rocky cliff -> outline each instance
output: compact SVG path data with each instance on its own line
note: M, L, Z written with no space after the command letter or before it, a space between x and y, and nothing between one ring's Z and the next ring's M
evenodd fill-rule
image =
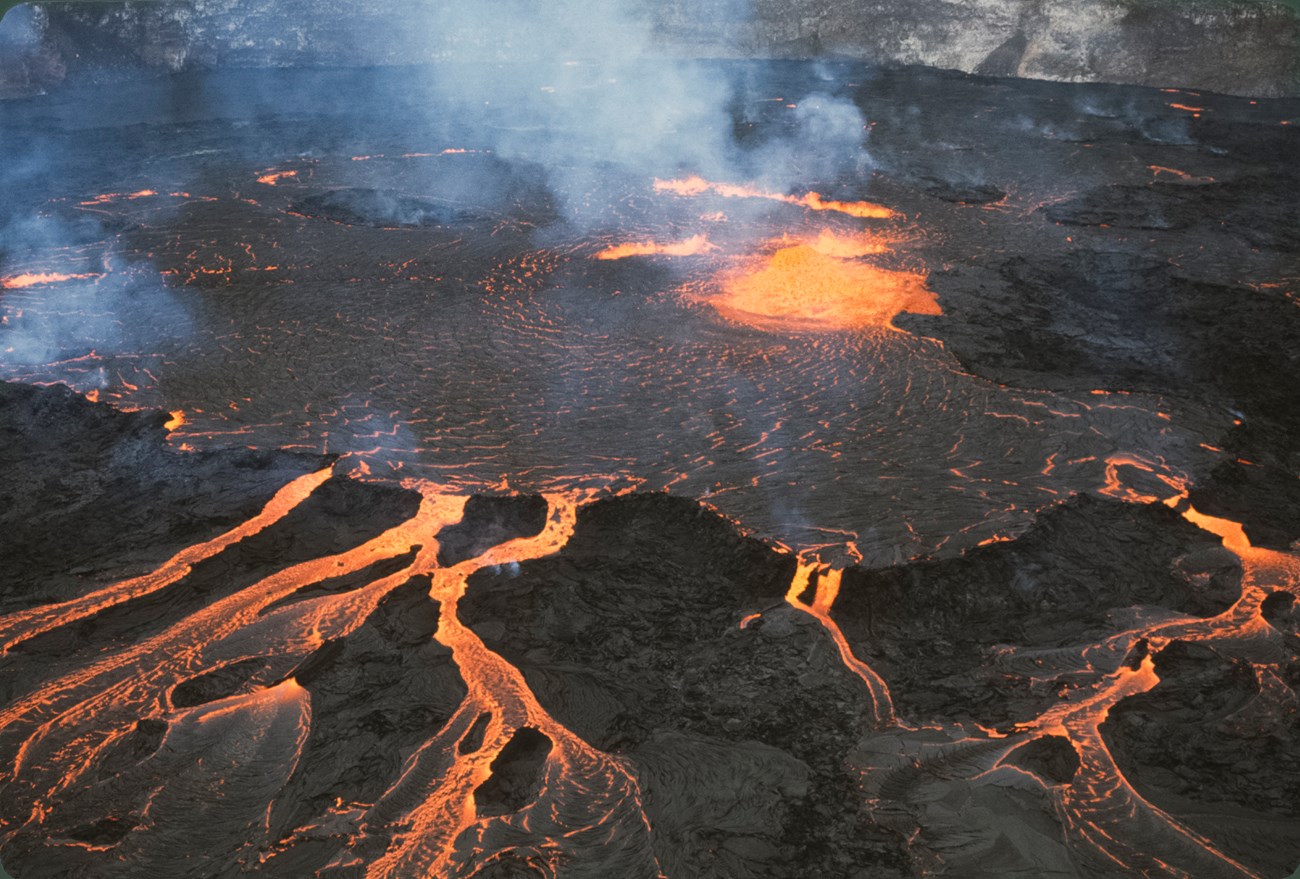
M2 31L33 34L24 51L7 47L0 54L10 92L32 82L57 80L69 68L142 64L175 70L220 65L258 66L415 64L441 60L511 60L552 57L558 46L531 19L539 14L568 26L564 51L601 51L613 25L635 33L633 49L672 56L805 58L837 55L889 65L924 65L1000 76L1155 85L1264 96L1300 94L1300 17L1288 6L1257 0L962 0L644 0L602 4L598 10L568 1L549 5L546 12L472 9L443 0L342 2L337 0L193 0L185 3L98 5L49 4L13 13ZM626 32L610 41L622 50Z

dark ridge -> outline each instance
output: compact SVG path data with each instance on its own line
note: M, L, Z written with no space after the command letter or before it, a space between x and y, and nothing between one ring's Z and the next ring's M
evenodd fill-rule
M480 817L509 814L519 811L536 797L541 787L546 760L554 745L548 736L533 728L523 727L518 729L490 766L492 775L475 790L474 795L477 812Z
M511 539L536 536L544 529L549 509L546 499L539 495L518 495L506 497L473 496L466 502L462 520L441 530L437 536L439 547L438 562L441 566L448 567L478 556L492 547Z
M1244 463L1238 460L1222 462L1210 472L1208 478L1197 483L1190 491L1190 502L1202 513L1241 522L1252 545L1282 551L1288 550L1292 544L1300 540L1300 475L1276 464L1260 462Z
M164 424L170 416L157 412L121 412L105 404L94 403L63 386L38 387L0 381L0 551L0 569L7 573L0 587L0 611L70 599L113 580L145 572L186 547L211 538L256 514L279 488L294 478L327 465L324 457L234 449L202 454L177 453L167 446Z
M261 611L259 615L266 615L282 607L302 601L326 595L352 591L400 571L412 563L420 547L415 545L410 552L391 558L383 559L351 574L327 579L306 586L269 605Z
M958 559L927 561L881 570L848 569L832 613L853 649L888 681L901 714L914 719L967 717L992 726L1031 718L1059 700L1056 688L1032 688L1029 681L1007 676L993 666L991 652L996 645L1046 648L1084 643L1109 630L1108 614L1133 606L1155 606L1207 618L1228 609L1241 593L1238 559L1222 548L1218 539L1193 526L1167 507L1136 505L1081 496L1043 514L1028 531L1013 541L978 548Z
M1004 762L1024 769L1051 783L1058 784L1067 784L1072 781L1080 767L1081 763L1077 750L1068 738L1047 734L1017 748L1008 755Z
M484 712L477 719L458 744L458 753L463 754L473 753L481 748L484 740L487 728L492 716L489 712Z
M334 668L345 651L346 639L335 638L328 641L296 667L287 677L295 680L301 685L310 689L312 683Z
M139 824L132 820L126 820L113 817L107 817L95 823L78 827L69 831L69 837L80 842L98 846L108 846L115 845L123 840Z
M428 576L422 575L410 579L382 601L367 621L390 644L405 647L422 647L432 644L441 650L447 649L433 639L438 627L440 615L440 604L429 596L431 582Z
M561 723L594 746L630 761L644 786L656 853L669 875L840 875L842 863L871 863L881 877L902 876L906 859L896 837L871 824L862 799L859 774L845 760L869 724L862 682L844 667L834 644L814 619L781 603L794 572L796 560L757 540L740 536L729 522L695 502L664 494L635 494L602 500L581 509L571 541L556 555L522 564L518 572L483 570L472 577L458 614L494 650L521 670L541 705ZM762 621L740 630L741 618L766 608Z
M1143 797L1202 835L1215 840L1227 854L1264 876L1288 876L1300 859L1300 741L1293 712L1259 687L1252 667L1203 644L1174 641L1155 656L1155 669L1161 681L1152 690L1125 699L1113 708L1101 731L1121 770ZM1282 674L1293 684L1300 675L1300 657L1293 653Z
M129 733L113 745L102 757L98 766L100 774L106 776L119 775L156 753L167 733L169 726L166 721L158 719L141 719Z
M180 683L171 692L171 704L178 709L189 708L224 699L237 694L255 679L259 673L267 670L269 666L266 660L255 657L239 661Z
M1300 601L1291 593L1284 591L1277 591L1268 596L1261 604L1261 612L1265 620L1274 628L1282 632L1291 650L1300 655Z

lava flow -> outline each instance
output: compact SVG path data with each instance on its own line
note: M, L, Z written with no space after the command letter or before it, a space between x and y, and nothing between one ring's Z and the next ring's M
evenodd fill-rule
M1159 683L1150 655L1175 641L1206 643L1251 664L1261 678L1278 675L1281 635L1261 618L1261 607L1268 595L1283 591L1300 597L1300 556L1252 547L1240 523L1201 514L1188 504L1186 482L1137 455L1115 455L1108 463L1108 479L1102 493L1133 503L1162 504L1179 510L1187 521L1222 539L1223 546L1239 558L1244 570L1240 598L1220 615L1204 620L1181 619L1134 629L1112 637L1104 654L1112 661L1137 651L1137 663L1113 669L1098 685L1094 693L1081 701L1066 701L1035 721L1021 724L1020 728L1063 734L1077 747L1082 762L1079 779L1056 792L1059 810L1076 843L1095 856L1100 869L1139 870L1145 874L1259 879L1259 874L1229 856L1215 844L1141 797L1119 768L1100 731L1115 705L1125 698L1150 691ZM1121 484L1120 468L1134 468L1177 490L1165 497L1142 494ZM1079 657L1086 657L1095 647L1080 647ZM1037 674L1046 674L1051 667L1038 667Z
M801 561L797 568L786 596L787 603L817 620L834 640L842 662L864 683L870 696L873 722L877 729L885 729L895 725L897 721L888 685L884 679L868 665L854 656L851 646L829 614L841 589L843 570ZM806 603L799 598L811 587L815 590L811 603Z
M705 235L697 235L683 241L667 243L647 242L634 242L611 246L596 253L593 258L600 260L619 260L632 257L661 255L666 256L688 256L705 254L720 249L715 245L711 244Z
M1300 715L1300 560L1295 551L1294 288L1281 157L1294 140L1223 95L1184 105L1144 92L852 66L716 64L736 100L708 110L711 89L668 89L657 106L634 71L538 93L526 64L496 70L524 99L490 96L444 67L455 101L381 70L342 76L199 73L168 99L220 93L230 108L177 118L142 106L118 121L63 94L14 106L15 132L56 146L6 210L0 313L0 778L0 877L397 879L1004 876L1272 879L1300 863L1295 722ZM88 130L110 159L89 168L78 133ZM723 130L694 132L693 107ZM674 81L713 71L673 64Z
M37 273L25 273L6 278L0 280L0 288L9 289L25 289L31 287L63 283L75 280L94 280L103 276L95 273L65 273L39 272Z
M693 197L709 194L724 198L768 200L801 207L817 212L828 211L863 219L890 219L897 216L896 211L884 206L864 201L846 201L827 199L817 192L810 192L801 196L787 195L766 191L758 187L734 184L712 182L698 176L677 180L656 180L654 185L655 191L685 197Z
M513 539L448 568L438 565L438 532L460 520L466 499L421 482L422 502L416 516L352 550L285 568L136 644L107 651L83 666L64 671L0 711L0 744L15 757L0 780L6 791L3 815L6 841L84 808L85 777L114 757L141 724L162 724L166 731L157 754L118 778L124 809L134 797L155 837L132 838L133 863L100 875L144 875L181 863L150 847L191 783L211 784L224 809L269 815L277 792L292 778L312 729L311 695L294 681L294 670L319 649L354 632L394 589L415 578L430 577L429 596L443 608L436 639L449 649L469 691L452 720L408 759L399 779L365 811L354 847L380 836L391 841L364 871L367 879L449 874L453 867L509 847L510 823L519 820L557 841L549 860L563 861L565 847L598 838L613 873L660 875L648 847L634 835L649 833L637 780L620 761L595 750L550 718L533 697L519 672L485 647L455 616L468 577L482 568L546 556L562 548L572 531L581 497L552 497L545 527L537 536ZM303 477L281 490L261 514L214 540L185 551L146 576L105 588L78 601L0 618L8 646L175 583L199 562L267 529L307 501L331 474L326 470ZM475 793L491 777L496 760L515 737L529 730L551 741L539 800L509 820L476 814ZM255 660L266 664L262 687L194 708L175 705L178 684ZM350 590L285 602L288 597L324 579L353 575L414 553L399 569ZM282 843L249 824L243 849L262 848L262 859L274 859Z
M893 319L902 312L936 315L943 314L935 295L926 286L926 274L890 269L853 259L861 253L874 252L867 248L857 251L842 239L824 237L811 244L778 242L776 251L769 256L754 259L744 269L727 274L721 281L721 294L704 298L725 319L764 329L807 330L895 329Z
M1078 754L1079 767L1072 783L1051 785L1037 776L1029 775L1050 791L1073 851L1098 874L1261 879L1261 874L1228 854L1220 846L1141 796L1120 768L1100 730L1117 703L1152 690L1161 682L1151 656L1175 641L1205 643L1253 666L1263 692L1283 675L1281 637L1260 615L1265 599L1280 592L1300 597L1300 558L1294 554L1254 548L1239 523L1199 513L1187 503L1187 491L1182 478L1163 472L1156 464L1134 455L1115 455L1108 463L1107 483L1100 493L1136 504L1158 504L1182 510L1183 518L1222 539L1223 545L1241 560L1244 572L1240 597L1229 609L1210 619L1179 618L1121 632L1102 643L1044 651L1010 651L1000 663L1006 672L1049 682L1057 675L1084 672L1095 677L1095 683L1067 697L1036 719L1021 722L1005 732L982 730L981 736L960 735L941 747L923 744L921 760L888 762L865 781L872 797L913 786L912 771L950 778L976 778L996 771L1016 748L1046 736L1064 737ZM844 663L866 684L877 728L918 729L894 716L887 682L856 656L830 614L840 591L842 571L801 562L787 594L787 602L817 618L834 639ZM1144 494L1122 484L1121 468L1134 468L1177 490L1167 498ZM1285 683L1271 688L1282 693L1296 712L1295 698Z

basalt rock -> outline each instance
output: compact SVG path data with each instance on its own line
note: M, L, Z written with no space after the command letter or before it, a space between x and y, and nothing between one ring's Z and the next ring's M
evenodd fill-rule
M762 0L749 9L728 0L659 0L633 8L655 49L668 56L789 58L846 57L882 64L919 64L994 75L1176 86L1261 95L1295 94L1300 24L1294 12L1283 5L1229 0L1183 4L1113 0L1031 2L1027 0L983 0L963 4L882 0L868 4ZM38 55L69 65L119 65L124 61L172 69L229 65L373 66L446 60L475 61L526 60L551 51L525 18L498 17L488 34L478 19L457 14L437 0L414 5L375 0L364 3L270 3L265 0L203 0L183 7L49 7L38 20L43 49ZM583 18L578 7L547 20L569 29ZM15 84L34 74L31 63L10 73Z
M1215 538L1183 521L1172 510L1079 497L1043 515L1030 530L1013 541L978 548L959 559L915 563L885 570L848 570L832 614L856 653L879 671L890 685L901 714L918 720L970 718L986 725L1003 725L1037 716L1070 688L1073 674L1097 674L1114 669L1080 670L1033 684L1025 676L1007 674L998 657L1011 651L1040 652L1049 660L1052 649L1084 644L1118 625L1122 615L1140 606L1208 618L1230 607L1240 594L1240 566Z
M305 216L321 218L345 224L385 228L406 227L441 226L467 222L473 219L471 215L450 205L414 198L396 193L363 189L349 189L309 195L293 203L291 210Z
M1149 692L1126 699L1113 709L1102 731L1120 767L1142 795L1198 833L1217 842L1232 857L1263 875L1286 875L1300 860L1300 751L1295 708L1261 696L1259 680L1253 667L1211 647L1176 640L1155 656L1155 667L1161 682ZM1281 675L1293 687L1300 674L1295 652L1283 659ZM1261 668L1260 675L1275 675L1277 670Z
M182 454L168 447L164 425L170 416L155 412L126 413L93 403L63 386L45 389L5 382L0 385L0 526L6 538L0 542L0 565L6 572L0 604L8 609L75 597L105 578L130 576L148 570L185 547L213 537L254 515L285 482L325 465L323 458L286 453L234 450L217 454Z
M548 511L548 502L542 497L535 494L501 497L474 496L467 501L461 521L442 530L437 537L439 548L439 564L450 566L478 556L493 546L517 537L535 536L544 528Z
M557 556L524 564L517 573L483 571L473 577L459 614L490 646L520 668L544 709L592 744L629 761L642 781L657 856L678 875L767 876L834 875L853 865L869 876L902 876L902 855L888 835L870 826L845 755L868 724L864 685L840 664L835 646L811 616L779 606L794 563L760 543L739 537L726 521L688 501L663 495L641 495L599 502L581 510L574 537ZM769 612L741 628L742 618L767 608Z

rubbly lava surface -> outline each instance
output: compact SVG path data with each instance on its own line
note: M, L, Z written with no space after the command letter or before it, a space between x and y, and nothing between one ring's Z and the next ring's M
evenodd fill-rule
M721 64L723 146L711 156L640 151L642 135L589 143L582 110L621 86L520 67L509 81L573 111L547 117L534 100L466 109L410 72L215 72L7 104L5 148L39 130L39 149L17 150L0 219L0 861L16 879L539 877L900 879L907 876L1284 879L1300 865L1300 438L1296 103L1101 86L1070 86L827 64Z

